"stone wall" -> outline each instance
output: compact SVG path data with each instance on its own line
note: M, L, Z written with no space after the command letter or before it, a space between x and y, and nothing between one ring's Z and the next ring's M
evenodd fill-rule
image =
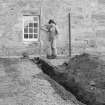
M104 0L53 0L42 0L0 0L0 10L1 8L0 15L0 56L17 56L24 52L27 52L32 55L35 54L35 55L39 54L40 50L40 48L39 50L40 44L35 42L29 43L30 44L25 44L22 39L23 21L23 11L26 9L31 10L31 9L35 10L36 8L40 10L41 8L41 26L42 26L47 23L50 18L52 18L56 21L60 31L59 32L59 37L57 40L57 44L58 54L63 55L68 55L69 49L68 51L69 39L69 33L68 14L70 11L71 15L71 35L72 51L72 55L79 54L84 52L88 52L94 54L104 54L105 44L104 38L105 36L105 4ZM40 30L41 45L41 55L45 54L45 49L46 43L45 45L46 39L46 34L44 31Z

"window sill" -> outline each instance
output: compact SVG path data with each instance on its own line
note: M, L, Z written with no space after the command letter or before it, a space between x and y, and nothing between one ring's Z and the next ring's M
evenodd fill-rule
M38 42L40 40L36 39L23 39L23 41L30 42L34 41Z
M40 43L40 42L37 38L37 40L32 39L34 40L29 40L31 39L27 40L23 40L23 43L26 44L30 44L34 42L35 43Z

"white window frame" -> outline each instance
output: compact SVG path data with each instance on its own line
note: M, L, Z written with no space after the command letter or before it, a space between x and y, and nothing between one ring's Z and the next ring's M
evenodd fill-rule
M40 32L39 28L40 30L40 21L39 23L40 19L40 16L38 15L24 15L23 18L23 41L29 41L27 42L34 41L38 41L39 39L39 35L40 37L39 33L40 34L39 30ZM33 33L35 32L31 33L27 32L27 33L24 32L25 24L25 18L32 18L37 17L38 19L36 22L34 19L32 23L38 23L38 28L37 26L38 32L37 33ZM29 38L29 34L38 34L38 37L36 38ZM28 38L26 38L25 39L24 34L28 34ZM28 22L27 26L28 24L28 32L29 30L29 23L31 22ZM35 28L34 25L32 28L36 29Z

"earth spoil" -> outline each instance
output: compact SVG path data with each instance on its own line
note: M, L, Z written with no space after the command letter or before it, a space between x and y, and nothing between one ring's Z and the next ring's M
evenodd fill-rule
M40 58L36 58L33 60L43 72L49 76L54 80L61 85L68 91L74 95L78 101L82 102L83 104L90 105L105 105L105 62L100 59L97 57L92 56L88 54L81 54L83 55L78 55L72 58L67 62L66 62L63 64L58 66L58 67L50 65L50 63L48 63L44 60ZM59 70L63 68L65 70Z

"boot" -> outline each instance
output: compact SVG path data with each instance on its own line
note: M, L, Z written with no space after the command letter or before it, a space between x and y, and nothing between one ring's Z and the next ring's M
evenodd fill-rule
M54 54L52 56L53 59L56 59L57 56Z

